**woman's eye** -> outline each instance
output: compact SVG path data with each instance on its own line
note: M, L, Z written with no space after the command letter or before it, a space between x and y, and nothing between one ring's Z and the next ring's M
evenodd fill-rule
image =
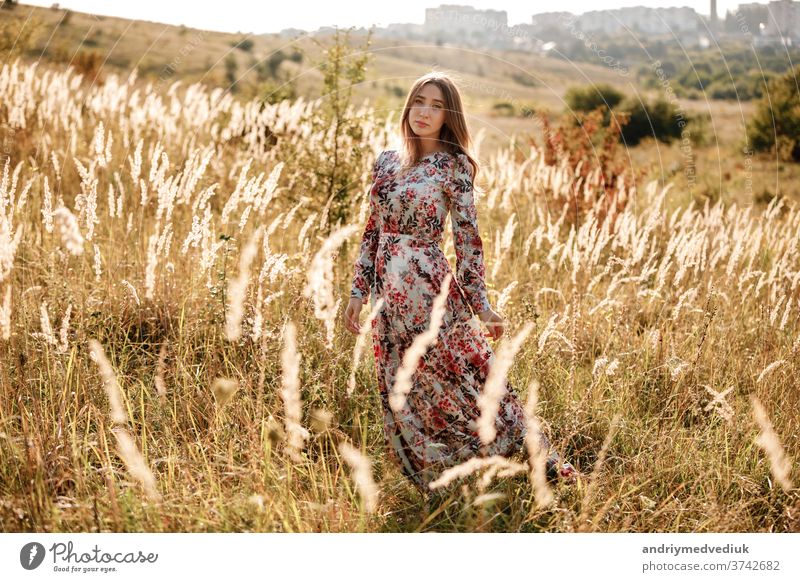
M424 105L424 102L420 99L416 99L414 102L415 105ZM440 109L443 107L439 104L435 104L432 106L438 109Z

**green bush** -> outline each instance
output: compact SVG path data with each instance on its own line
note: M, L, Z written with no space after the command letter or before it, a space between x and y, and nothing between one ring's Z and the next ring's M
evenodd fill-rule
M565 97L568 107L575 111L588 112L600 107L614 108L623 100L623 94L613 87L607 84L599 84L594 86L580 87L572 87L567 90Z
M800 161L800 102L797 95L797 77L800 73L800 66L782 76L769 82L769 91L759 102L753 119L748 128L748 134L752 141L753 150L764 151L776 152L782 161Z
M650 136L667 143L680 136L682 128L678 124L674 109L667 101L661 98L649 103L643 103L638 99L630 98L619 109L629 114L629 121L622 129L622 135L627 145L636 145L645 137Z
M493 104L492 109L495 114L496 115L504 117L511 117L515 116L515 108L513 104L506 101L502 102L498 102Z
M245 38L231 45L245 52L251 52L254 46L254 42L250 38Z
M536 87L539 85L533 77L528 74L514 73L510 76L515 82L521 85L528 87Z

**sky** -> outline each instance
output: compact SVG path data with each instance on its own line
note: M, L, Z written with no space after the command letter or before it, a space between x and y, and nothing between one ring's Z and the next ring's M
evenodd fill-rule
M403 0L394 2L383 0L336 2L332 0L296 0L284 1L279 4L254 2L250 0L227 0L220 2L201 0L186 2L163 0L60 0L59 5L76 11L172 24L225 32L274 33L286 28L296 28L312 32L322 26L355 27L384 26L393 23L423 23L426 8L447 4L467 5L480 9L506 10L509 26L530 22L532 14L556 10L578 14L592 10L620 8L626 6L648 6L653 7L690 6L702 15L710 13L710 0L560 0L556 3L539 0L449 0L442 2L431 0ZM717 0L718 15L724 18L726 10L734 10L740 0ZM21 0L22 5L52 6L54 0Z

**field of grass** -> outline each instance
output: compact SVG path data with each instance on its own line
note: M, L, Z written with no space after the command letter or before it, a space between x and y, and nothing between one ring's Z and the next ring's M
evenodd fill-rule
M109 531L676 531L783 532L800 530L800 495L797 484L800 341L800 211L790 197L754 203L730 184L731 197L687 193L674 145L658 160L653 142L630 150L632 160L667 170L665 185L646 181L620 194L628 201L617 215L605 216L596 179L582 182L565 160L546 166L539 150L483 140L478 215L486 256L490 302L506 317L512 336L533 325L508 375L511 386L525 401L539 382L537 413L545 431L586 477L578 486L556 485L550 505L525 472L506 477L472 474L427 503L390 462L384 447L381 410L370 349L354 364L355 340L340 323L365 214L370 163L397 135L378 106L347 111L362 132L341 138L335 167L349 173L348 219L336 224L328 211L330 128L320 127L321 103L304 101L265 105L189 79L172 90L108 71L95 84L54 63L22 60L0 68L0 123L3 127L0 175L0 531ZM698 174L714 185L716 157L698 161ZM578 196L585 196L577 225L566 214ZM449 229L443 249L455 265ZM720 153L728 168L738 161ZM720 110L730 121L737 111Z

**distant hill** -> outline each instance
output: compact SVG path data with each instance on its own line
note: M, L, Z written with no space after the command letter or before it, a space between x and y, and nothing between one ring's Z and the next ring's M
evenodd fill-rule
M22 4L11 10L0 10L0 54L5 62L17 57L58 67L73 65L91 82L96 76L100 81L109 74L129 75L135 70L140 82L151 82L166 89L174 82L192 83L199 82L232 90L243 99L258 97L274 100L291 96L320 97L324 79L317 65L324 60L323 46L331 40L320 35L289 38L276 34L258 35L232 34L138 20L92 15L63 9L34 7ZM452 73L461 87L473 131L484 130L486 151L507 145L511 135L522 132L540 135L540 128L530 116L530 111L547 112L551 118L565 109L564 97L569 87L604 83L634 97L664 97L661 85L641 82L633 72L625 76L613 68L584 61L546 57L517 51L483 50L452 45L372 38L366 80L353 92L358 103L368 98L379 111L397 115L410 84L417 77L433 69ZM725 120L712 128L717 133L738 137L737 120L742 120L742 107L732 102L707 102L705 94L699 99L679 99L686 110L709 115L724 115ZM364 35L353 34L352 43L363 47ZM749 103L743 103L744 113L749 113Z
M209 31L145 21L93 15L60 9L34 7L22 4L1 13L5 26L22 24L32 36L20 52L26 58L59 65L72 64L81 67L96 66L101 75L110 73L127 74L136 68L139 78L156 82L161 78L229 86L228 70L235 67L238 90L244 96L256 95L261 83L291 80L298 93L312 98L320 93L322 75L314 67L322 57L321 49L309 38L287 39L276 34L252 36ZM396 46L396 42L374 39L370 49L374 54L368 79L358 93L359 97L395 99L406 91L413 78L432 68L439 68L457 73L476 105L515 100L536 102L549 108L561 108L560 98L569 84L601 82L626 86L625 80L607 68L583 63L573 64L559 60L513 52L470 49L447 45L440 47L411 42ZM9 56L9 48L0 44L0 53L6 61Z

